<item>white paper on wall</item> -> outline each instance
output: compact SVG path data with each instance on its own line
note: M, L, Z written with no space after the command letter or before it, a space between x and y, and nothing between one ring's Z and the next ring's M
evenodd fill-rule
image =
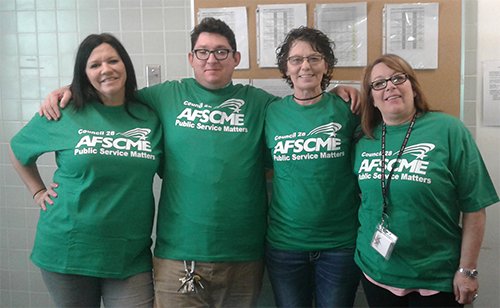
M307 14L306 3L301 4L266 5L259 5L256 12L257 28L257 57L258 63L260 68L273 67L277 67L276 62L276 48L283 42L286 35L290 30L302 26L307 26Z
M224 21L232 29L235 34L236 42L238 51L241 53L241 59L240 63L235 69L250 69L249 60L249 53L248 30L248 23L246 7L225 7L223 8L200 8L198 14L198 24L203 18L212 17Z
M500 126L500 60L496 60L494 61L484 61L483 64L483 124L486 126Z
M283 97L294 94L294 90L288 85L284 79L252 79L251 84L255 87L260 88L276 96Z
M383 53L387 53L399 55L411 64L414 69L438 69L438 40L439 18L439 3L416 3L414 4L386 4L384 10L383 49Z
M251 79L249 83L255 87L260 88L276 96L283 97L294 94L294 90L290 86L284 79ZM329 85L325 91L327 92L339 85L350 86L360 90L360 81L351 81L331 80Z
M367 62L367 2L358 2L360 3L332 4L317 4L315 10L315 27L327 35L335 44L334 54L338 60L337 67L361 67L366 66Z

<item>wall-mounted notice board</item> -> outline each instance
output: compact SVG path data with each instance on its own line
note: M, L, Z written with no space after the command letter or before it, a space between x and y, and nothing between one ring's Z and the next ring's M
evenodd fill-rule
M250 70L236 70L233 78L242 79L259 79L282 78L277 68L258 68L257 57L256 11L258 5L275 4L285 4L306 3L307 9L308 27L314 27L314 11L316 4L333 3L367 2L368 29L368 49L367 60L369 64L382 54L383 8L387 4L422 3L439 3L438 63L438 69L417 70L417 75L425 94L429 100L433 109L437 109L457 117L460 116L461 53L462 21L462 0L420 0L416 1L406 0L370 0L360 1L338 0L221 0L194 0L194 10L196 15L200 8L247 7L250 63ZM347 81L360 80L362 75L363 67L339 67L334 70L333 80ZM197 18L193 16L197 22Z

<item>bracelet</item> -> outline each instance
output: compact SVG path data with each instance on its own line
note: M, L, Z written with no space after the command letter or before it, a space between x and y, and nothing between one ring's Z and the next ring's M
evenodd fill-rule
M44 190L47 190L45 187L39 190L35 193L33 195L33 200L37 194Z

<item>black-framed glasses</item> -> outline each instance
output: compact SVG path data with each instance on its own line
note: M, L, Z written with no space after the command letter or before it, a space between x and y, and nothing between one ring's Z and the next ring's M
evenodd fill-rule
M398 85L402 84L407 81L408 77L409 76L405 73L402 73L394 75L393 76L387 79L380 79L373 81L370 85L373 90L377 91L382 90L386 88L388 84L388 81L392 81L393 85Z
M213 53L216 59L219 60L224 60L228 58L229 53L234 52L235 52L235 50L225 49L217 49L213 50L203 49L196 49L192 51L199 60L207 60L210 56Z
M290 64L295 66L297 65L301 65L304 61L306 58L308 62L311 65L319 64L324 58L323 56L319 55L311 55L313 56L306 57L298 56L294 56L287 58L287 60Z

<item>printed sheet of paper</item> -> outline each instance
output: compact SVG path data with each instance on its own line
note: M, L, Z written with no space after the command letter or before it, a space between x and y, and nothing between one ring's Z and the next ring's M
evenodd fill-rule
M212 17L224 21L233 31L235 33L237 48L241 55L241 59L240 63L235 69L250 69L249 60L249 53L248 30L248 23L246 7L226 7L224 8L200 8L198 14L198 24L203 18Z
M366 66L367 62L367 6L366 2L358 2L360 3L338 4L317 4L315 10L315 27L327 35L335 44L334 54L338 60L337 67L351 67Z
M235 79L233 78L232 80L233 84L252 85L251 84L251 80L249 79Z
M483 124L486 126L500 126L500 60L495 61L484 61L483 64Z
M438 38L439 16L439 3L417 3L415 4L387 4L384 9L385 13L384 30L384 53L390 53L399 55L411 64L414 69L438 69Z
M349 86L355 88L359 91L361 91L361 85L360 81L354 80L332 80L331 79L330 84L325 91L325 92L329 92L330 91L334 88L340 85L345 86Z
M288 85L284 79L252 79L251 82L254 87L260 88L276 96L283 97L294 94L294 90Z
M303 26L307 26L307 14L306 3L302 4L267 5L258 5L256 14L257 26L257 39L258 59L259 67L263 68L268 67L277 67L276 62L276 48L283 42L286 35L291 29Z

